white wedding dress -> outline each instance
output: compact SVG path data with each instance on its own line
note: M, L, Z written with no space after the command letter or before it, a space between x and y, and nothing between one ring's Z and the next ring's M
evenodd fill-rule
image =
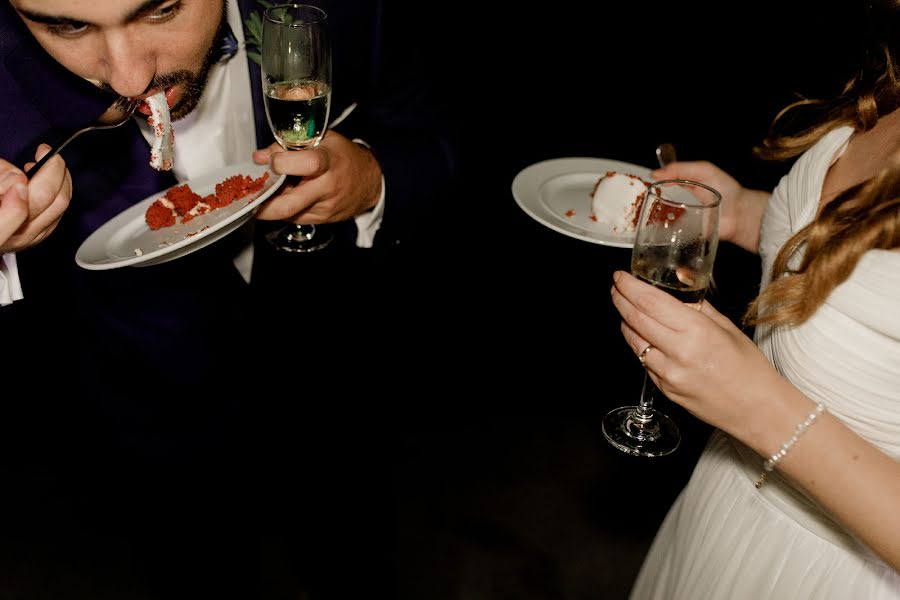
M759 490L754 487L765 459L722 432L714 432L688 483L663 521L632 590L630 600L900 600L900 574L878 558L780 474L772 472ZM811 319L797 327L757 328L756 342L781 373L815 402L823 402L828 410L859 435L900 461L900 252L871 250L862 257L849 279L837 287ZM815 217L826 172L843 150L853 130L847 126L831 132L799 158L774 191L762 222L760 250L764 284L768 281L776 253L786 240Z

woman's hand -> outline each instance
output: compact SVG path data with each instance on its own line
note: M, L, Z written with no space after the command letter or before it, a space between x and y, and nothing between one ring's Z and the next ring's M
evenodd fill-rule
M72 196L72 181L63 159L49 161L30 181L22 171L7 161L0 159L0 252L14 252L27 248L40 242L52 233L68 206ZM35 160L42 158L51 148L45 144L41 144L36 152ZM28 163L26 169L34 164Z
M614 274L612 300L623 319L621 328L626 341L637 356L650 344L653 348L646 354L645 365L653 381L666 396L706 422L752 445L758 441L753 438L757 425L753 418L786 384L755 344L728 319L705 301L698 306L686 304L625 272L619 271Z
M280 193L263 203L256 217L265 220L283 220L301 224L316 224L337 222L351 219L375 207L381 194L381 167L368 149L333 131L328 131L318 147L296 151L286 151L278 144L256 151L252 157L257 164L269 163L273 171L302 178L298 183L285 186Z
M650 175L653 180L672 179L686 179L704 183L718 190L722 195L720 214L719 236L721 240L734 243L752 252L758 252L759 232L763 212L770 195L769 193L745 188L735 179L712 163L705 161L676 161L664 167L652 171Z

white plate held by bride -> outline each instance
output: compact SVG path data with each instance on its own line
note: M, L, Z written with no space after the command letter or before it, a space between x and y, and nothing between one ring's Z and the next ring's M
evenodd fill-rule
M168 190L163 190L146 198L115 216L91 234L78 249L75 258L77 265L90 270L104 270L130 266L150 266L185 256L222 238L242 225L252 217L259 205L277 190L286 177L272 172L261 190L184 223L178 222L173 226L152 230L146 225L145 216L147 208ZM234 175L245 175L255 179L262 176L268 169L267 165L258 165L251 162L221 168L186 182L193 191L202 196L214 193L217 184Z
M591 219L591 194L598 180L609 171L614 171L638 176L649 182L650 169L629 163L607 159L574 157L546 160L529 166L516 175L512 184L512 193L517 203L524 212L547 227L565 235L588 242L615 247L632 248L634 241L634 232L615 232L609 224L596 222Z

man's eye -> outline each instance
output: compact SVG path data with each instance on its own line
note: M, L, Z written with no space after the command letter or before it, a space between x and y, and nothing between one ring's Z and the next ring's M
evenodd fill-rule
M152 21L157 22L166 21L172 18L181 10L182 6L181 2L176 2L176 3L166 6L161 7L148 14L147 18Z
M88 25L83 23L61 23L59 24L48 24L46 27L48 32L53 35L60 37L76 37L84 33L88 29Z

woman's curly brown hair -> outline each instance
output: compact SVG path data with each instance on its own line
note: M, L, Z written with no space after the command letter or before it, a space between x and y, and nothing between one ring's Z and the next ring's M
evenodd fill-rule
M814 221L793 235L780 250L774 262L772 283L749 305L744 317L745 325L768 324L800 324L809 318L824 302L833 289L848 278L864 253L871 249L892 249L900 247L900 154L874 177L846 190L826 205ZM844 87L836 98L829 100L802 99L786 107L775 117L770 135L753 151L760 158L782 160L797 156L815 144L822 136L840 126L851 125L859 132L873 128L880 117L900 107L900 66L886 45L879 45L879 51ZM824 111L825 119L792 135L776 135L775 129L787 114L800 107L817 108ZM804 256L796 270L788 267L789 259L802 247Z

